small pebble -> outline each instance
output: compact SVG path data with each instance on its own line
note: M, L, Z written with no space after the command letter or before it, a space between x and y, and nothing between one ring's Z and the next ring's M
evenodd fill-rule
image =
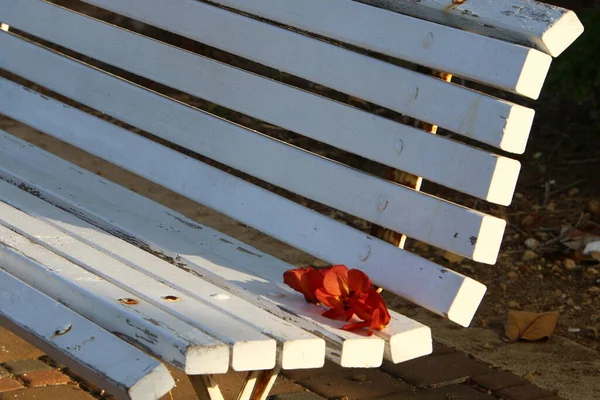
M589 279L594 279L600 275L600 273L597 269L593 268L588 268L585 272L585 277Z
M568 258L563 260L563 265L567 270L572 271L578 268L574 260Z
M513 301L509 301L508 306L513 309L519 309L521 307L519 303L517 301L511 300Z
M530 249L534 249L538 247L540 243L539 242L539 241L534 238L529 238L525 240L525 246Z
M530 250L526 250L522 258L523 261L528 261L533 260L538 258L538 254Z

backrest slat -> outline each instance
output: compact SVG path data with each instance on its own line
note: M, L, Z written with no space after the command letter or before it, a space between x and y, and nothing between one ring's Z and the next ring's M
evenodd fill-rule
M98 40L79 40L75 50L80 50L157 80L194 95L203 96L234 108L325 142L394 167L414 173L441 184L499 204L509 204L516 184L519 168L518 162L504 157L499 157L447 139L434 137L417 130L287 86L200 57L141 37L80 16L84 22L92 22L107 30L102 37L114 32L118 34L103 47ZM22 41L4 33L1 40L6 41L6 51L12 51L11 56L2 57L1 61L5 68L35 81L44 76L55 81L51 88L71 97L88 95L89 101L96 101L97 93L107 92L102 88L87 92L73 89L69 82L73 75L64 72L62 66L42 75L33 60L37 57L50 57L23 45L22 51L17 43ZM126 57L128 39L131 47L137 49L136 57ZM92 85L95 79L81 79L81 85ZM117 43L122 47L123 54L112 49ZM116 99L107 99L108 106L114 106ZM57 85L66 85L69 92L58 89ZM117 113L127 118L127 114L117 108ZM71 44L53 36L61 44ZM23 61L31 51L31 60ZM429 158L430 162L423 163L423 157ZM57 33L61 28L49 28ZM216 71L212 74L207 71L211 68ZM220 80L211 79L219 75ZM163 61L153 62L158 58Z
M514 153L522 153L525 148L534 113L531 109L493 97L382 61L294 32L200 2L187 0L172 0L168 14L163 11L164 3L160 0L113 0L91 1L87 2L146 23L292 74L382 106L398 112Z
M263 232L323 260L362 269L379 285L461 325L468 326L485 292L485 286L469 278L384 242L277 195L194 159L183 157L177 152L57 101L14 84L2 84L3 89L15 88L12 92L3 91L0 103L17 120L25 119L31 126L117 165ZM21 146L1 133L0 150L4 165L11 164L11 146ZM26 166L0 171L4 179L18 180L13 171L25 170ZM35 163L35 159L27 161Z
M535 99L538 97L551 62L551 57L537 50L460 30L346 0L309 0L297 1L275 0L215 0L214 2L304 30L445 72ZM104 1L91 0L97 4Z
M502 236L505 222L501 220L366 174L267 137L258 135L213 117L200 113L159 96L127 84L116 85L112 82L115 91L109 91L111 97L104 97L105 105L99 109L106 112L106 104L114 108L109 114L119 116L128 114L127 121L138 127L248 173L263 180L367 220L409 235L420 240L482 262L495 263ZM27 124L38 117L22 113L28 108L15 84L5 79L0 79L2 90L6 98L1 102L0 111ZM102 99L97 93L111 88L110 83L106 84L93 75L100 75L98 71L88 70L95 73L76 87L78 92L93 94L95 99ZM43 65L45 71L69 71L64 67L50 68L50 64L39 59L33 60L28 65L37 66ZM102 88L86 85L90 81L97 82ZM68 59L62 59L64 65Z
M449 0L355 0L363 3L457 28L471 31L487 36L536 48L554 57L558 56L580 36L584 29L574 12L569 10L539 1L529 0L489 0L467 1L462 2Z

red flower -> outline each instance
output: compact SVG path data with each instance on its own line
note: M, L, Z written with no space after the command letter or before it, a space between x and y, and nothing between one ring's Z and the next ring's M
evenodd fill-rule
M284 282L293 289L303 294L307 302L312 303L320 303L315 294L315 291L323 285L324 270L308 267L299 269L289 270L284 273Z
M350 270L345 265L336 265L325 269L315 269L310 267L285 271L284 276L284 282L297 291L303 294L306 300L311 303L320 303L331 308L323 313L325 317L338 320L350 321L355 315L363 321L344 325L343 329L350 330L369 328L368 333L372 334L372 330L380 330L389 324L391 318L384 301L379 292L373 286L372 282L366 274L359 270L354 269Z

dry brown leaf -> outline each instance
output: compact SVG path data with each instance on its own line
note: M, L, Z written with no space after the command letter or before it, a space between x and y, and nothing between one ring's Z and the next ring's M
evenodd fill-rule
M559 314L555 312L538 313L532 312L509 310L508 317L505 327L505 333L508 338L513 341L521 339L530 341L534 341L549 337L554 333L558 320Z
M590 233L586 232L573 228L564 226L566 227L561 228L561 232L560 235L562 244L574 250L583 250L586 246L588 244L596 241L600 241L600 237Z

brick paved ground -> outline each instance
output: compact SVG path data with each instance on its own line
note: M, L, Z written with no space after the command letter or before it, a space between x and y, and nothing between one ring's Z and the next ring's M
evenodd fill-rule
M433 355L398 365L386 364L377 370L343 369L329 362L323 369L291 371L278 379L270 400L310 400L327 399L350 400L508 400L561 400L559 396L509 372L496 370L474 360L465 354L435 343ZM56 364L37 349L4 329L0 328L0 400L82 400L107 399L99 390L69 374L68 369ZM171 370L178 386L163 400L194 400L193 389L183 373ZM226 398L232 398L243 381L244 374L230 374L218 379Z

